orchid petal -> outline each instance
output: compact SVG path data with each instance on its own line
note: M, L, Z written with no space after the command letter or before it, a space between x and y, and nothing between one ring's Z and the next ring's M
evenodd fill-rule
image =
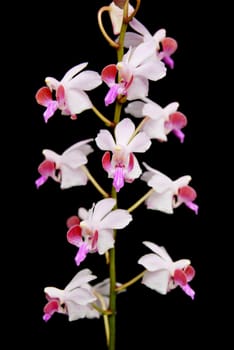
M68 86L69 89L80 90L78 89L88 91L93 89L102 84L102 80L100 75L96 72L95 71L91 71L85 70L87 71L82 72L74 78L71 81Z
M149 138L146 134L145 132L139 132L130 142L128 145L128 151L130 152L134 152L143 153L147 151L150 147L152 143Z
M147 247L152 250L152 251L163 259L168 262L172 262L172 260L171 258L164 247L162 246L158 246L157 244L147 241L143 241L142 243Z
M130 114L135 117L137 118L141 118L146 115L143 114L143 110L145 103L141 101L136 101L129 103L125 109L124 108L125 113Z
M114 247L114 243L115 241L113 235L113 231L111 230L101 230L99 233L99 237L97 243L97 249L99 254L101 255L108 251L110 249Z
M89 251L89 250L86 243L82 243L84 244L81 244L75 257L75 261L77 266L79 266L82 261L84 261Z
M108 85L106 86L112 87L115 83L115 81L117 73L117 68L115 64L111 64L102 69L101 76L101 77L103 81Z
M142 265L149 271L156 271L164 269L168 269L169 264L168 263L168 262L164 260L159 256L156 255L152 253L151 254L147 254L142 257L138 260L138 263Z
M127 98L129 101L137 99L143 99L148 95L149 87L149 82L147 78L140 76L134 76L134 78L127 92Z
M70 114L79 114L83 112L84 110L91 109L93 105L87 94L84 91L72 89L70 89L67 91L66 100L67 104Z
M173 195L174 194L169 191L168 191L161 194L154 192L145 202L148 209L157 210L168 214L172 214L173 212L172 199Z
M108 228L115 229L121 229L127 226L132 220L132 215L127 212L129 211L122 209L117 209L113 211L112 211L101 220L99 227L102 229Z
M77 246L75 247L80 247L80 246L82 242L82 232L81 228L78 224L76 225L71 226L67 232L67 241L71 244Z
M169 272L166 270L161 270L154 272L150 272L146 271L144 274L142 281L143 284L152 289L157 291L158 293L166 295L165 294L167 293L168 289L168 283L170 276Z
M52 100L52 95L51 90L47 87L43 86L45 87L40 88L37 92L35 96L37 103L43 106L47 107Z
M115 133L116 144L119 145L127 145L131 137L135 130L135 126L133 122L128 118L124 118L116 125L114 133Z
M61 83L65 83L69 81L82 70L88 65L88 62L84 62L86 63L82 63L75 66L68 70L64 76L61 81Z
M91 270L87 268L85 268L77 273L73 278L67 285L65 289L67 291L72 290L72 289L80 287L85 284L97 278L96 276L92 274Z
M102 150L108 150L113 151L115 147L115 142L112 135L111 134L108 130L100 130L96 138L95 139L97 146Z

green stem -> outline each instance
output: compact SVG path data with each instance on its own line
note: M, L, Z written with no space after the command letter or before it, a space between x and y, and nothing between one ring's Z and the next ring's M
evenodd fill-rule
M110 197L108 193L99 185L95 179L91 174L85 165L82 165L81 167L84 172L97 190L102 194L104 198L108 198Z
M116 285L116 278L115 257L115 248L110 249L110 266L109 264L110 270L110 309L112 313L109 317L109 325L110 333L109 346L109 350L115 350L116 336L116 293L115 289Z
M129 213L136 209L139 205L143 203L152 193L153 195L154 190L152 187L148 192L137 201L130 207L129 206L128 211Z
M143 272L142 272L138 275L134 277L134 278L118 287L115 289L117 293L118 292L119 292L125 289L131 285L135 283L142 278L145 272L144 270Z
M115 124L104 116L93 104L92 108L93 112L109 127L114 127Z

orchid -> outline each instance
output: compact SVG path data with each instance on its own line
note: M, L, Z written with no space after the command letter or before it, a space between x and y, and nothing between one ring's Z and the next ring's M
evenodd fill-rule
M147 118L142 126L142 130L146 132L150 139L157 139L160 141L167 141L167 136L171 131L183 144L185 135L181 130L183 128L187 125L187 120L186 116L182 113L178 111L179 103L174 101L163 108L159 105L148 98L145 98L144 101L134 101L128 104L126 108L125 107L125 112L128 113L137 118L145 117Z
M146 205L148 209L158 210L172 215L174 208L178 207L184 203L188 208L192 210L197 214L198 212L198 205L192 202L197 198L196 191L192 187L188 185L192 178L188 175L183 176L173 181L167 176L155 169L151 167L144 162L143 164L147 170L143 174L141 177L142 180L147 182L148 186L152 187L154 191L146 200Z
M68 71L60 81L52 77L47 77L45 80L47 86L45 86L39 89L35 95L37 103L47 108L43 114L45 122L52 117L57 109L61 110L63 115L70 115L72 119L76 119L76 114L79 114L88 109L91 109L93 105L89 97L85 91L89 91L99 86L102 82L100 75L96 72L88 70L81 72L89 63L85 62L75 66ZM53 91L55 91L55 101L53 98Z
M88 162L87 155L94 151L93 149L88 143L94 139L88 139L83 141L78 142L73 145L66 150L60 155L53 151L48 149L44 149L42 153L46 159L38 166L38 171L41 175L35 182L37 189L47 181L49 177L55 181L60 183L61 190L75 186L87 185L88 178L84 171L80 167Z
M97 252L101 255L108 251L108 250L114 246L114 229L122 229L128 225L132 221L132 216L125 209L116 209L112 210L116 204L116 199L111 198L101 200L92 206L88 211L84 208L79 208L78 213L78 220L74 220L68 222L68 229L67 236L68 242L79 248L75 260L76 264L78 265L86 258L87 254Z
M139 132L134 137L135 125L129 118L126 118L117 124L114 132L115 136L115 141L109 130L101 130L95 140L99 148L106 151L102 159L103 168L107 171L108 177L113 178L113 185L118 193L123 186L125 182L132 182L141 175L142 172L137 159L134 154L134 152L145 152L151 146L151 141L144 132ZM112 158L110 155L110 150L112 153Z
M192 300L195 296L195 292L189 284L195 276L195 270L191 265L190 259L172 260L165 248L147 239L147 234L157 235L159 224L155 216L153 230L147 228L148 219L139 215L139 219L144 223L144 229L130 236L131 243L128 252L136 245L134 240L140 237L140 242L153 251L136 259L137 266L141 265L141 272L122 283L118 283L116 258L119 247L119 230L129 230L134 217L132 212L143 203L143 210L153 210L168 214L174 214L175 209L183 204L198 215L199 205L195 203L197 192L189 185L193 177L186 175L174 179L148 165L142 158L151 147L155 146L153 140L163 142L170 141L168 134L174 134L183 145L185 136L183 129L187 124L187 117L179 109L179 103L175 100L164 107L150 99L150 86L172 72L166 68L174 68L174 61L171 57L177 49L177 41L166 35L166 28L157 29L153 35L136 17L142 0L135 0L135 8L126 0L114 0L107 6L102 6L97 13L98 26L104 38L116 53L115 60L105 62L100 71L85 70L88 62L81 63L68 70L61 80L48 76L45 80L45 86L38 89L35 95L37 103L45 108L43 115L46 123L58 111L76 121L71 123L76 126L78 141L61 153L46 148L41 152L44 158L37 168L39 175L35 182L37 190L50 179L56 182L62 190L69 188L68 195L76 194L77 202L75 214L67 217L64 236L75 252L72 262L76 268L97 258L95 268L100 266L103 276L97 284L92 283L99 277L86 267L78 271L64 289L50 286L43 288L47 302L43 309L43 320L47 322L56 313L66 315L69 321L73 321L85 318L96 319L103 317L107 350L116 350L117 295L138 282L161 294L165 295L179 286ZM85 132L78 116L82 112L89 114L91 108L102 124L97 129L95 123L90 122ZM104 82L103 96L97 98L100 104L100 110L95 107L87 92L99 87ZM128 189L138 195L144 186L150 188L127 208L126 202L133 197L125 194ZM114 41L108 34L102 19L103 13L108 13ZM87 190L93 185L101 198L83 194L80 186ZM153 162L160 162L161 153L152 150ZM79 136L88 134L88 138L80 140ZM103 180L100 185L98 166ZM65 205L68 211L74 202L69 201L69 206ZM94 35L88 45L92 48ZM110 115L113 110L113 115L105 116L105 109ZM97 157L87 157L94 152ZM96 148L90 145L94 140ZM127 201L122 201L122 194ZM56 227L56 238L59 233ZM97 348L103 347L95 343ZM93 56L98 55L98 49Z
M128 32L125 35L125 39L124 44L126 48L133 47L137 47L140 43L154 40L155 50L157 57L161 60L163 60L165 64L169 66L171 69L174 68L174 61L171 56L177 49L178 45L176 40L170 37L166 37L166 30L164 29L157 30L152 36L146 27L138 20L134 18L129 22L129 26L138 33ZM162 46L162 51L161 49Z
M44 308L44 314L43 318L46 322L50 319L55 312L63 314L68 315L69 321L73 321L82 318L86 317L91 318L98 317L97 311L90 305L98 299L94 294L90 285L89 282L97 278L95 277L89 269L83 269L76 274L68 285L62 290L55 287L46 287L44 290L46 297L48 301Z
M123 57L122 61L119 61L116 65L112 64L105 67L102 71L101 75L102 79L107 85L110 88L105 98L105 105L107 106L115 101L118 96L126 96L127 101L128 100L142 99L148 96L149 86L149 80L156 81L163 78L166 74L166 69L164 64L154 55L153 56L154 48L153 41L148 41L137 46L134 50L130 47L126 54ZM116 81L117 72L119 75L119 80L117 83Z
M179 286L180 286L185 293L193 299L194 299L195 293L188 283L193 279L195 275L195 271L191 264L190 259L183 259L173 262L171 258L164 247L161 247L154 243L148 241L144 241L143 244L147 247L153 251L153 253L147 254L141 257L137 262L142 265L146 268L142 281L143 284L161 294L167 294L171 290Z

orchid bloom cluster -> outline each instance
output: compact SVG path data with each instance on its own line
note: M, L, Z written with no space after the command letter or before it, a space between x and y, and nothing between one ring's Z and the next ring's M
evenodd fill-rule
M97 18L100 30L107 42L117 53L116 63L111 63L105 66L100 73L87 69L88 62L79 63L66 72L60 81L52 77L46 77L44 85L35 94L36 102L44 108L43 116L45 123L49 123L51 118L59 114L70 117L73 123L79 123L79 115L91 110L105 126L90 138L75 143L61 154L46 148L41 152L44 158L38 167L39 175L34 184L39 189L51 180L56 181L62 190L77 186L86 186L90 182L102 196L98 202L90 204L89 208L79 207L76 214L68 218L66 223L67 229L65 233L68 243L76 247L74 262L78 268L78 272L63 290L51 286L44 289L46 300L43 318L46 322L56 313L67 315L69 322L84 318L96 318L103 317L108 350L115 350L115 336L116 296L138 280L147 287L163 295L178 287L193 300L196 293L189 284L194 277L195 271L189 259L172 260L165 248L147 240L142 242L151 252L139 258L137 263L144 268L142 272L127 282L121 283L115 280L115 246L118 230L126 229L133 219L133 212L141 203L148 209L172 215L177 207L184 205L198 215L198 206L195 202L197 195L195 190L190 184L192 176L184 175L177 179L172 179L145 162L140 163L137 154L147 152L156 142L167 142L171 133L183 144L185 136L183 129L187 124L187 118L179 109L179 103L175 101L170 102L165 107L148 98L150 81L155 82L165 77L168 71L174 68L173 55L178 46L176 40L167 36L165 29L160 29L153 34L136 18L140 5L140 0L136 1L135 9L127 0L115 1L99 9ZM146 193L129 208L118 208L118 197L126 183L131 184L137 181L143 181L149 187ZM96 284L90 283L98 277L88 268L82 268L82 262L93 254L98 254L105 257L105 263L110 265L110 273L105 280ZM107 179L111 179L111 189L103 189L90 171L89 156L96 148L103 152L101 166ZM106 87L106 93L103 97L103 107L107 109L109 105L115 104L113 120L109 119L93 105L88 92L97 88L103 83ZM102 18L104 11L108 13L113 28L112 39L104 29Z

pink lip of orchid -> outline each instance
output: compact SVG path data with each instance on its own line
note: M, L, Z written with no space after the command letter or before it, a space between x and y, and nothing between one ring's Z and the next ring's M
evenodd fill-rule
M113 210L116 203L116 200L112 198L106 198L98 202L88 211L81 207L78 212L80 218L84 218L80 222L78 221L73 224L68 226L67 237L68 242L79 248L75 260L76 264L78 265L86 258L87 254L97 252L101 255L114 246L114 238L113 229L121 229L127 226L132 219L132 216L126 210L118 209Z
M149 149L151 142L147 135L143 132L139 132L136 136L132 137L135 131L135 125L129 118L125 118L118 123L114 130L115 140L112 135L108 130L100 130L95 140L98 147L102 150L106 151L102 159L103 167L108 172L108 177L114 179L113 184L117 192L123 187L125 182L131 182L140 176L142 172L136 157L135 158L134 152L138 152L142 153ZM112 158L110 154L108 151L112 151Z
M156 244L148 241L144 241L143 244L147 247L152 250L153 253L147 254L141 257L138 261L138 263L144 266L147 270L144 274L142 281L143 284L161 294L165 294L178 286L189 296L194 299L195 294L194 290L190 287L188 283L193 279L195 275L195 271L191 264L190 260L186 259L183 259L173 262L171 258L164 247L159 246Z
M166 29L161 29L156 32L152 35L144 25L139 21L135 17L129 23L130 27L138 33L128 32L125 35L124 47L128 48L131 47L135 47L144 42L153 40L156 54L159 59L165 61L163 62L172 69L174 68L174 61L170 55L174 54L178 47L177 41L170 37L166 37Z
M45 122L52 117L57 109L60 109L63 115L70 115L72 119L76 119L76 115L81 113L85 110L92 108L92 103L89 97L85 91L89 91L99 86L102 82L100 75L96 72L88 70L81 72L89 63L85 62L78 65L70 69L64 76L61 81L59 81L52 77L47 77L45 81L47 85L38 90L35 96L37 103L47 108L43 114ZM55 91L55 101L53 98L52 92Z
M110 89L105 98L105 102L106 106L114 102L119 95L126 96L127 100L143 99L148 96L149 84L149 80L155 81L163 78L166 74L166 70L165 66L154 54L154 48L152 40L141 44L134 49L130 48L126 54L123 57L122 61L117 63L116 65L112 64L105 67L102 71L101 75L102 79ZM119 82L116 82L117 71L120 78Z
M91 307L91 303L95 302L97 298L92 291L92 287L88 283L96 278L89 269L83 269L76 274L68 285L63 290L53 287L46 287L44 290L46 297L48 301L44 308L44 315L43 317L44 321L48 321L52 316L55 312L68 315L69 321L73 321L82 318L87 317L91 318L98 317L99 313Z
M75 186L79 186L87 184L88 179L86 175L80 167L88 162L87 155L94 151L93 149L88 143L94 140L90 138L86 140L80 141L71 146L60 155L51 150L47 149L43 150L43 155L45 156L45 160L39 165L38 170L41 176L35 182L37 189L48 180L49 176L58 183L59 181L61 189L69 188Z
M141 177L142 180L147 182L148 186L152 187L154 189L154 193L147 198L145 202L148 209L158 210L169 214L173 214L173 209L178 207L183 203L197 214L199 208L197 204L193 203L197 196L196 191L191 187L187 185L191 180L191 176L188 175L180 177L180 178L174 181L162 173L157 170L152 168L143 161L143 164L147 170Z
M137 118L148 117L142 128L151 139L157 139L160 141L167 141L167 136L170 132L174 133L177 138L179 138L180 142L183 143L185 135L181 130L183 128L187 125L187 120L186 116L182 113L178 111L179 103L174 101L163 108L159 105L148 98L145 98L144 101L134 101L128 104L126 108L125 107L125 112L128 113Z

